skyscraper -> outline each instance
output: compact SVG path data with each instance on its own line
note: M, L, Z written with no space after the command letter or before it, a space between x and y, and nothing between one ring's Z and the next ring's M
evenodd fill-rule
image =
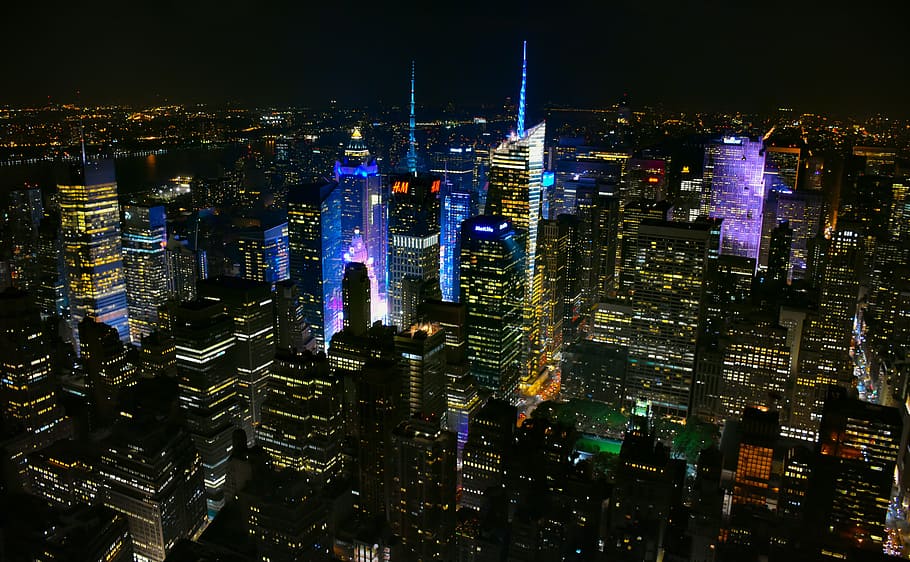
M177 355L177 369L180 386L179 405L184 414L188 431L201 457L203 478L208 515L211 519L225 504L224 488L227 476L227 463L233 448L233 431L239 427L243 416L241 403L237 394L237 373L230 361L235 343L232 320L220 302L213 300L196 300L183 303L174 312L174 333Z
M335 183L295 185L289 189L288 201L290 263L291 279L299 288L304 315L320 350L326 350L333 334L342 329L342 303L343 251L341 247L340 216L340 193Z
M894 470L900 450L904 421L899 410L848 398L845 389L831 387L825 401L819 435L819 453L809 490L810 514L806 519L814 522L813 533L818 540L841 547L875 550L881 556L881 546L886 538L885 522L891 497Z
M289 278L288 224L284 222L270 227L260 227L243 231L236 242L241 255L241 277L249 280L269 283L273 285L279 281Z
M108 448L102 455L99 471L104 482L103 504L127 517L136 558L153 562L163 562L169 552L180 540L191 536L204 526L206 517L200 457L183 428L176 425L147 422L140 424L124 424L118 427L106 444Z
M266 393L267 380L275 357L275 320L271 289L268 283L225 277L218 277L197 283L199 297L208 301L218 301L231 318L235 342L231 353L230 362L236 370L237 392L244 405L243 428L247 433L248 442L252 443L254 439L253 428L260 423L260 409Z
M400 331L395 337L395 345L401 372L403 404L407 404L408 416L419 416L425 419L432 419L439 425L445 424L446 402L445 344L445 334L439 325L428 324L415 324L405 330Z
M656 414L686 418L695 364L695 352L704 310L704 280L710 248L711 226L706 222L682 223L645 219L639 227L633 302L634 314L631 324L632 333L627 381L627 401L633 405L649 404Z
M204 250L193 250L189 248L187 241L171 236L167 243L166 252L170 277L168 285L169 293L179 301L195 300L196 296L196 285L197 281L208 278L207 256Z
M123 271L120 214L113 160L85 161L72 169L71 179L57 186L61 211L61 227L72 328L78 348L78 324L87 316L114 327L123 341L130 342L126 283Z
M391 512L389 516L392 528L401 538L402 544L414 560L451 560L454 543L456 516L456 440L454 434L441 429L435 421L412 419L398 425L392 435L394 474L391 489Z
M342 444L344 435L343 418L343 379L338 375L331 373L327 358L281 351L276 358L276 364L269 377L269 394L262 407L262 418L257 430L257 440L271 458L273 466L282 469L287 468L305 473L314 483L327 484L340 478L343 467Z
M459 293L460 253L460 243L461 223L466 219L476 214L476 206L471 192L464 188L458 188L448 185L448 180L444 179L445 184L441 201L440 242L440 287L443 300L450 302L456 301Z
M513 403L518 399L517 392L521 371L521 338L524 289L527 278L523 265L522 248L509 221L496 216L479 216L465 221L462 225L461 260L461 301L467 307L466 327L469 362L471 371L479 385L493 391L496 396Z
M765 158L761 139L754 141L746 137L727 136L709 143L705 146L704 179L709 186L711 196L710 217L725 219L721 253L758 259L761 238L763 205L765 192L763 175Z
M354 128L351 138L344 152L344 158L334 164L334 178L338 185L341 208L341 248L343 252L349 252L357 234L361 237L365 247L367 258L364 262L370 269L380 273L385 271L386 255L386 204L377 162L371 155L365 144L360 128ZM385 284L384 275L376 275L381 281L380 293L384 296Z
M122 210L122 228L123 263L126 281L130 331L132 341L137 342L154 330L158 323L158 308L167 300L169 276L166 251L167 239L165 207L159 206L125 205Z
M127 360L127 349L119 338L118 333L109 325L86 318L78 326L80 346L80 352L85 370L87 388L89 392L89 402L92 406L93 422L101 424L111 423L119 414L120 394L127 388L136 384L138 376L137 369Z
M50 350L42 328L39 312L26 293L17 289L9 288L0 294L0 390L4 407L3 416L5 424L14 432L23 434L24 438L19 445L7 443L6 448L14 463L21 468L23 475L25 468L25 455L32 450L42 448L57 440L69 437L72 433L72 426L58 400L57 383L52 375Z
M400 328L405 327L404 317L405 305L403 298L403 286L406 276L423 285L423 293L431 295L439 291L439 194L442 179L426 175L412 176L403 175L391 177L392 184L389 211L389 254L388 258L389 276L389 318L391 324Z
M543 159L546 130L545 123L540 123L520 135L516 135L506 140L493 151L490 172L490 191L487 201L486 215L499 216L510 221L517 241L522 249L521 257L525 280L522 285L524 290L522 298L523 331L521 347L522 367L520 376L522 380L532 380L537 376L535 360L538 356L539 334L535 326L534 317L536 305L541 297L534 292L534 275L538 228L541 215Z

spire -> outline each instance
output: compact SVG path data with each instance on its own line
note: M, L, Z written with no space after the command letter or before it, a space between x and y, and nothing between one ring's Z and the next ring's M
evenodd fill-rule
M519 99L517 125L517 134L519 137L523 137L525 133L525 116L526 94L527 55L527 41L525 40L523 44L522 78Z
M408 171L412 174L416 175L417 169L416 145L415 134L415 64L412 59L411 89L410 92L410 109L409 132L409 148L407 158Z
M87 161L85 143L84 125L83 118L80 114L80 135L81 149L82 163L83 167L86 165Z

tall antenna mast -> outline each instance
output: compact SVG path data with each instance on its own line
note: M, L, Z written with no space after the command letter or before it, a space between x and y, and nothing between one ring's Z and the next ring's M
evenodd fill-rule
M415 135L415 64L412 59L411 87L410 94L410 108L409 131L409 148L407 158L408 172L416 176L417 170L416 142Z
M525 133L526 90L527 58L527 41L525 40L523 44L522 78L519 99L517 125L517 133L519 137L523 137Z

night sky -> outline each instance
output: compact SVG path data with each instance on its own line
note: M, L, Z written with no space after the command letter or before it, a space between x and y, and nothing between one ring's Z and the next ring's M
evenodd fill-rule
M4 65L0 104L35 104L46 100L74 102L78 90L84 103L156 103L161 101L324 106L333 98L346 105L405 102L410 58L417 61L419 104L498 105L518 90L521 39L529 40L529 104L535 107L553 103L584 107L608 105L627 92L634 104L662 103L674 109L755 111L786 105L798 110L863 115L879 112L900 116L910 115L910 60L906 37L907 7L903 1L823 2L786 1L628 2L554 0L546 3L442 0L418 2L347 2L219 0L101 1L78 2L5 1L0 29Z

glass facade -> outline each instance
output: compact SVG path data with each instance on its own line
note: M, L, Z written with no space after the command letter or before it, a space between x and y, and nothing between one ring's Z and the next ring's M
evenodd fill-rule
M128 299L130 332L133 342L139 342L145 336L155 330L158 322L158 307L166 302L168 296L167 235L165 207L161 206L149 207L126 204L123 208L122 234L123 259Z
M131 341L128 319L127 288L123 270L119 204L113 161L88 161L75 168L72 179L68 184L57 185L61 212L61 230L71 316L70 324L77 341L77 326L83 318L90 317L114 327L124 342Z

